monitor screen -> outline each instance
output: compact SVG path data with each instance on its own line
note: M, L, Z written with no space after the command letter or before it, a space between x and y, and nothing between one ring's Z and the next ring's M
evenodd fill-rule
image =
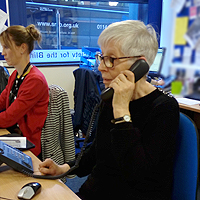
M164 58L165 52L166 49L164 48L159 48L153 64L151 66L149 71L155 73L160 74L161 71Z

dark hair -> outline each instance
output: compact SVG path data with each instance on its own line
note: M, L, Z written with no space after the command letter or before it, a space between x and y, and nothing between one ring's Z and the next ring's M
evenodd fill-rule
M26 43L28 46L29 53L31 53L34 48L34 41L38 41L38 45L41 41L41 35L40 31L36 28L34 24L30 24L30 25L26 27L19 25L14 25L9 27L4 31L0 34L0 37L3 42L10 48L12 48L12 45L11 40L14 41L14 42L16 46L20 46L21 44Z

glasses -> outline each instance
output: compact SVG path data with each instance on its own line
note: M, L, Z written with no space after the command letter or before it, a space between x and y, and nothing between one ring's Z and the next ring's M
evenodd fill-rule
M114 61L118 59L122 59L133 58L138 58L142 56L136 56L122 57L115 58L108 56L102 56L102 54L96 54L95 57L97 64L98 64L98 66L103 59L104 65L108 68L112 68L114 65Z

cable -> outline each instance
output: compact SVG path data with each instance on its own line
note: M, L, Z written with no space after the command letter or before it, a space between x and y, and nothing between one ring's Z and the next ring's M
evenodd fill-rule
M62 174L56 176L46 175L37 175L31 174L29 173L28 175L35 178L44 179L49 179L53 180L55 179L59 179L69 174L73 171L79 167L79 164L85 150L87 143L87 142L89 138L95 121L98 111L99 105L101 104L96 104L92 113L90 122L87 130L86 137L85 137L83 145L80 151L80 153L79 153L74 166L73 166L66 172Z
M0 197L0 200L2 199L3 200L15 200L13 199L2 197Z

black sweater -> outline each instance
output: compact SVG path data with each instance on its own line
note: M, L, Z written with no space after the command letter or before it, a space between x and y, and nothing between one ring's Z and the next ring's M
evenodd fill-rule
M172 182L172 168L175 140L175 136L177 131L179 119L179 107L177 101L173 98L156 89L148 95L130 103L130 110L132 123L128 123L112 124L113 114L111 102L102 103L99 118L96 137L90 148L84 153L79 166L80 167L73 172L80 177L90 174L88 178L81 188L80 193L88 199L116 199L159 200L170 199Z

